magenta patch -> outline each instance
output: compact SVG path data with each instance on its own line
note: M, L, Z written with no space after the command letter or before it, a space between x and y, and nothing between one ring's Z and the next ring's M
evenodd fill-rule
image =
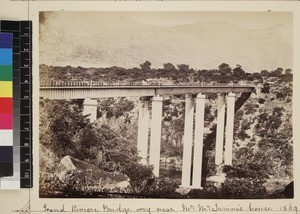
M13 115L11 114L0 114L0 129L13 129Z

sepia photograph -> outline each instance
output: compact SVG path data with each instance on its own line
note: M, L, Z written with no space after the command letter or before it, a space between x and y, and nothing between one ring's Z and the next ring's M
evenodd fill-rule
M294 198L292 107L293 91L293 12L107 12L45 11L39 14L39 198L159 198L182 199L275 199Z

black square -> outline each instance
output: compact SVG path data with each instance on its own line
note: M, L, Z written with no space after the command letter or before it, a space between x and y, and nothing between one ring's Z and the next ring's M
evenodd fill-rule
M13 162L4 162L6 163L0 162L0 177L14 176L13 175Z

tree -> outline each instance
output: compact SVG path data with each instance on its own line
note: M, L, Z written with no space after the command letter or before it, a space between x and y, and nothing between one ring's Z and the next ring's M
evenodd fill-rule
M134 109L134 105L133 101L131 101L125 98L120 98L116 104L115 103L114 110L114 116L117 118L121 116L123 116L128 117L128 113Z
M252 75L253 79L257 79L257 80L261 79L261 75L262 76L260 73L256 72L255 71Z
M165 63L163 66L164 70L169 71L176 70L175 66L171 63L167 62L169 63Z
M283 70L280 66L279 68L278 68L272 72L272 76L277 77L281 77Z
M288 82L292 82L293 80L293 74L291 69L286 69L284 75L281 76L281 81Z
M144 70L150 70L151 68L151 62L147 61L146 61L142 64L140 64L141 69Z
M261 72L261 76L269 77L268 76L270 75L269 71L265 70L262 70Z
M232 71L231 67L227 64L225 63L221 63L223 64L219 65L219 73L224 76L228 76L230 75Z
M270 84L268 83L264 83L262 88L261 89L261 93L270 93Z
M233 69L233 74L235 78L235 79L239 80L243 78L245 75L246 74L244 70L243 70L241 65L237 64L236 66L237 67Z
M181 65L177 65L179 71L184 72L190 71L189 70L189 65L183 64L179 64Z
M285 75L289 75L292 74L292 70L290 69L286 69L285 71Z
M87 117L82 115L82 110L76 105L70 105L70 103L66 101L57 101L41 100L40 103L43 114L41 114L41 119L40 140L43 145L49 148L60 158L66 155L74 155L76 151L75 150L72 142L75 135L88 126L88 121Z

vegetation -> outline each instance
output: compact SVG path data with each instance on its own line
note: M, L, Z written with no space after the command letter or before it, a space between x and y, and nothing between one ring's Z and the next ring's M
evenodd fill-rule
M236 113L234 131L233 166L224 166L223 171L226 175L226 180L219 187L210 182L206 182L203 190L193 190L186 194L178 193L180 182L182 154L183 147L182 142L184 123L184 99L183 95L165 97L162 126L161 176L157 178L153 175L151 167L140 164L136 149L137 135L138 98L110 98L98 100L97 119L94 123L90 123L88 117L82 114L82 101L54 101L40 98L40 188L42 194L56 196L62 195L71 197L70 190L85 197L145 197L186 198L279 198L284 197L280 192L293 178L292 110L292 70L279 68L272 71L262 71L251 74L244 71L241 65L232 68L226 63L221 64L218 69L206 70L195 70L184 64L176 65L165 63L161 69L151 69L151 62L146 61L137 68L128 69L117 67L105 68L59 67L40 65L40 81L66 81L79 80L84 81L121 82L128 83L132 82L154 84L160 83L167 84L184 84L188 83L207 84L251 84L256 86L256 91ZM205 109L204 176L214 175L219 171L214 164L214 150L216 114L216 95L208 95ZM58 169L61 165L60 161L66 156L70 156L91 165L90 170L77 169L67 173L61 179ZM100 177L107 177L108 182L116 184L117 176L121 176L124 181L128 178L130 187L122 188L109 188L105 185L97 184L96 174Z
M244 71L241 65L237 65L233 70L228 64L224 63L219 66L219 69L205 70L196 70L185 64L181 64L176 66L171 63L165 63L162 68L155 69L151 67L151 62L147 61L140 65L140 68L125 69L120 67L100 68L88 68L65 66L67 67L40 65L40 79L43 81L59 80L64 81L68 81L73 80L77 81L81 80L94 81L100 81L108 83L113 83L125 81L127 83L131 81L136 82L146 81L149 83L153 82L170 80L176 84L181 84L190 82L215 83L228 83L232 81L235 83L239 83L242 81L248 81L263 82L264 77L273 79L280 78L279 82L291 82L293 76L290 69L286 69L284 74L281 67L269 72L265 70L251 74Z

